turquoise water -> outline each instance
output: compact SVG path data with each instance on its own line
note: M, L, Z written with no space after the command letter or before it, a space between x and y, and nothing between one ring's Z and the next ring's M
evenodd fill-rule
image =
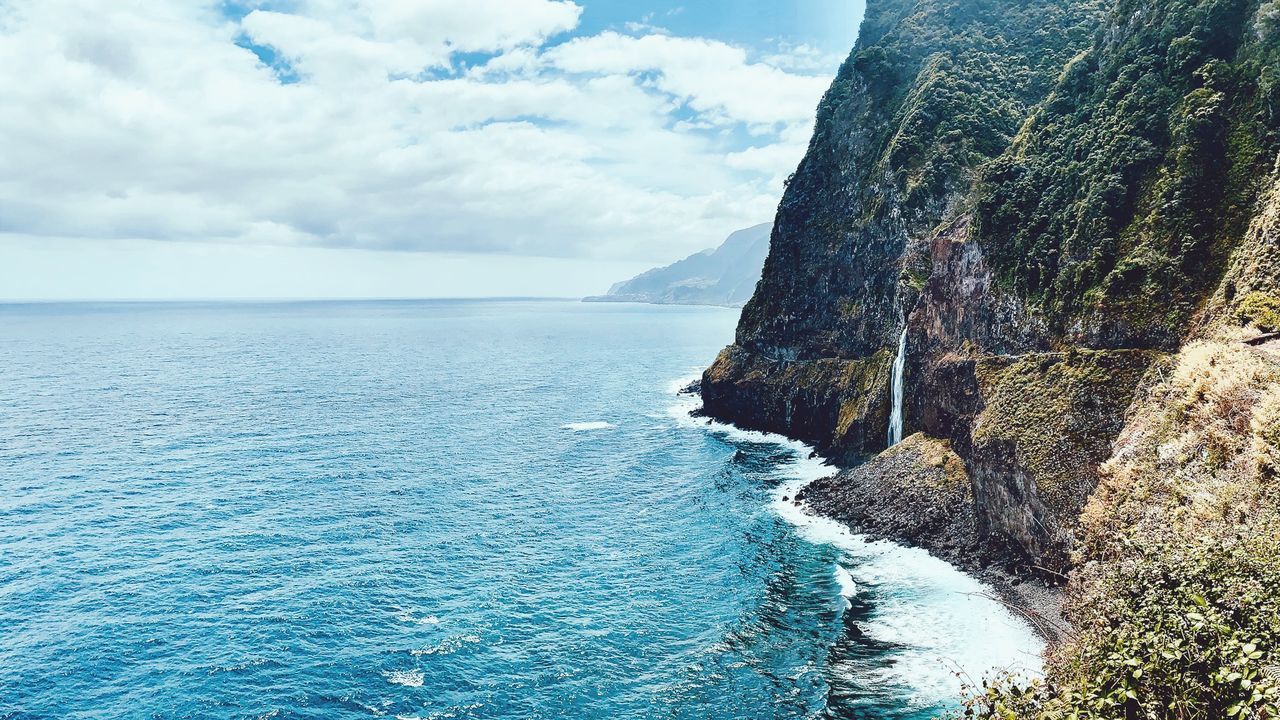
M3 720L58 718L925 718L951 706L960 672L1034 661L1037 642L969 579L921 553L859 540L784 503L803 479L825 471L801 446L692 420L672 385L709 363L731 338L736 314L721 309L494 301L259 304L0 305L0 712Z

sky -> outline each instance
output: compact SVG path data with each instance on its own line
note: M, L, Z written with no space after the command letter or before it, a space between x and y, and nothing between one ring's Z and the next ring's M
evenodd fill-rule
M577 296L602 293L614 282L712 246L736 230L772 219L785 180L804 154L819 99L856 38L864 0L114 0L0 0L0 235L0 299L118 299Z

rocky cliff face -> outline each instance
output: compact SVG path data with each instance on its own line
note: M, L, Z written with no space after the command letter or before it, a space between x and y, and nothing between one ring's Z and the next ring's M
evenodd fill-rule
M1265 206L1280 146L1280 4L1272 0L871 0L858 44L819 109L814 138L780 205L763 279L744 311L736 340L705 374L702 386L706 412L723 420L805 439L845 465L855 465L885 449L891 365L902 329L908 332L905 426L951 444L970 480L977 544L1050 575L1069 568L1080 516L1149 368L1191 338L1243 317L1241 307L1268 308L1279 291L1274 241L1266 239Z
M931 247L937 227L961 208L972 187L974 169L1007 149L1031 108L1048 93L1063 64L1087 45L1100 14L1099 2L1049 0L952 3L885 0L870 3L859 43L820 106L810 150L790 182L779 211L761 285L744 311L736 343L707 374L703 395L708 412L749 426L797 435L845 461L884 448L888 409L889 366L898 338L931 273Z

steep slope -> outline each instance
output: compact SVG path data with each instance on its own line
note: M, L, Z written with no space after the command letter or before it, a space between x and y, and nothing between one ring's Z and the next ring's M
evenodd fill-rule
M1100 720L1114 718L1272 718L1280 716L1280 470L1280 355L1240 343L1237 329L1191 345L1158 366L1133 409L1113 455L1101 468L1101 484L1083 512L1078 569L1071 578L1067 615L1076 630L1051 654L1047 680L1030 682L1014 678L994 678L969 702L973 717Z
M739 326L737 341L705 374L702 390L709 415L799 437L851 465L885 448L891 363L900 333L907 332L905 429L950 441L970 474L982 544L1054 574L1069 568L1077 521L1147 368L1255 292L1255 305L1275 293L1271 255L1243 257L1244 237L1276 158L1280 89L1275 39L1276 3L1242 0L1144 1L967 2L871 2L861 38L820 109L813 142L780 207L765 275Z
M1069 617L1078 630L1056 650L1046 682L996 682L973 700L971 715L1003 718L1280 717L1280 410L1280 319L1280 0L1142 0L1010 2L871 0L861 38L822 106L810 151L787 189L759 289L745 310L736 341L703 376L706 412L722 419L810 440L851 469L808 488L802 500L865 531L918 543L975 570L993 563L1056 585L1069 577ZM905 332L903 424L909 439L887 454L892 365Z
M586 298L587 302L640 302L644 303L743 306L755 291L769 248L771 225L766 223L733 233L721 246L691 256L669 266L648 271L633 279L615 284L606 295Z
M883 0L870 2L858 44L819 107L815 133L808 153L791 180L779 209L761 287L745 308L735 343L709 372L703 396L709 413L754 427L790 433L848 460L860 453L882 449L887 419L888 367L908 314L930 272L929 247L935 227L958 208L971 189L974 168L1006 150L1031 108L1049 92L1064 63L1087 46L1098 23L1100 0L975 0L967 2Z

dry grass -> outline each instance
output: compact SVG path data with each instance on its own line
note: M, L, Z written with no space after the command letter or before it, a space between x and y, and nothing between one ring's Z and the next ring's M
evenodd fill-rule
M1280 359L1244 346L1238 327L1211 341L1193 343L1175 357L1152 367L1081 520L1082 545L1069 591L1068 613L1077 634L1054 650L1047 682L1027 684L1006 680L989 685L970 702L974 717L1055 720L1112 720L1116 718L1251 718L1271 720L1280 716L1280 678L1270 672L1280 664Z
M1254 452L1256 459L1256 468L1261 478L1274 483L1280 478L1280 385L1272 387L1263 394L1251 421L1251 429L1254 442Z
M1086 560L1113 556L1125 547L1124 538L1136 535L1193 537L1214 531L1214 524L1226 529L1237 526L1243 517L1257 512L1265 501L1268 482L1276 474L1280 422L1280 363L1235 342L1221 340L1193 343L1171 365L1155 369L1156 380L1136 406L1110 460L1100 468L1101 482L1081 519Z

